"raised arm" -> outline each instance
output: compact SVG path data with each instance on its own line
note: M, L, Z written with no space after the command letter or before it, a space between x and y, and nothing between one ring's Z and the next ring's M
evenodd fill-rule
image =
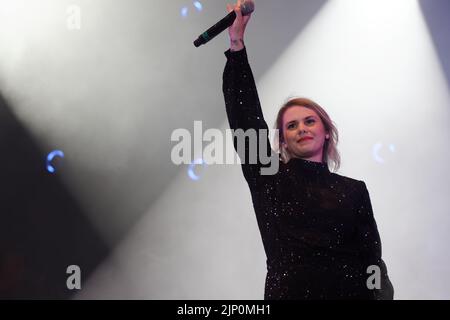
M223 91L228 119L231 129L235 130L240 129L246 130L251 129L269 129L264 119L253 75L248 60L246 48L242 49L234 52L229 49L225 53L227 60L223 75Z
M225 100L226 110L230 128L236 131L240 129L250 136L256 137L256 139L245 140L240 140L244 146L243 150L239 148L239 139L235 137L234 142L234 146L241 160L244 174L247 180L251 179L254 182L260 174L260 170L263 165L268 165L267 160L272 156L272 161L274 161L275 157L268 141L268 127L264 119L253 74L248 61L247 51L244 45L244 37L245 27L249 20L251 15L242 17L238 4L235 9L237 17L233 25L229 28L230 42L230 49L225 52L227 60L223 75L223 92ZM265 144L265 148L261 149L262 153L260 153L260 146ZM233 8L228 4L228 12ZM252 158L257 161L251 163ZM260 156L264 153L264 159Z

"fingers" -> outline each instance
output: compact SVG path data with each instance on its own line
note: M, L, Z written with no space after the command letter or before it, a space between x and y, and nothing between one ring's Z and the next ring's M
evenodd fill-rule
M238 15L239 12L240 14L240 6L239 2L241 1L238 1L238 3L234 5L232 4L227 4L226 6L227 10L229 13L233 11L236 11Z
M238 20L241 20L242 19L241 4L241 0L238 0L236 6L235 5L235 10L237 17Z
M241 10L241 6L243 2L243 0L237 0L237 3L235 4L227 4L226 6L228 13L235 11L236 13L236 18L237 22L246 25L249 19L250 19L250 15L244 16L242 14Z

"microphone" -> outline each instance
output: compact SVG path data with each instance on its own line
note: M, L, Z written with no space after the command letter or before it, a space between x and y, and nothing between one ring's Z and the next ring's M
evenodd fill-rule
M215 37L230 26L231 26L236 18L236 13L233 11L213 26L203 33L193 42L196 48L201 45L205 44ZM245 0L241 5L241 12L243 16L251 14L254 10L254 2L251 0Z

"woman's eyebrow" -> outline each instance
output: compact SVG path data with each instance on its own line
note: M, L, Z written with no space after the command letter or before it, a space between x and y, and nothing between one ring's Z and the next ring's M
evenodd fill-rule
M302 119L305 120L311 118L315 118L317 117L313 115L309 115L311 116L308 116ZM296 120L292 120L290 121L289 121L285 124L288 124L293 123L298 121Z

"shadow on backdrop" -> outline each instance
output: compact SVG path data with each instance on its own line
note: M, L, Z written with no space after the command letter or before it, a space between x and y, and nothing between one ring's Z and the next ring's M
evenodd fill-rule
M449 18L450 10L450 1L446 0L420 0L420 5L437 53L439 57L443 71L446 77L448 89L450 86L450 35L449 37L450 29L450 22Z
M0 192L1 196L0 207L0 299L69 299L75 292L67 288L66 281L69 276L66 272L68 265L78 265L81 269L81 285L98 264L107 256L108 249L89 223L78 205L67 191L57 176L46 171L45 164L46 154L39 149L26 129L22 127L10 110L5 99L0 95Z
M327 0L319 0L315 1L309 0L303 0L299 1L285 1L281 2L271 1L257 1L256 6L255 15L250 22L253 30L252 35L254 38L246 40L253 46L249 50L253 71L255 75L255 80L259 81L266 71L268 71L276 61L323 7Z

